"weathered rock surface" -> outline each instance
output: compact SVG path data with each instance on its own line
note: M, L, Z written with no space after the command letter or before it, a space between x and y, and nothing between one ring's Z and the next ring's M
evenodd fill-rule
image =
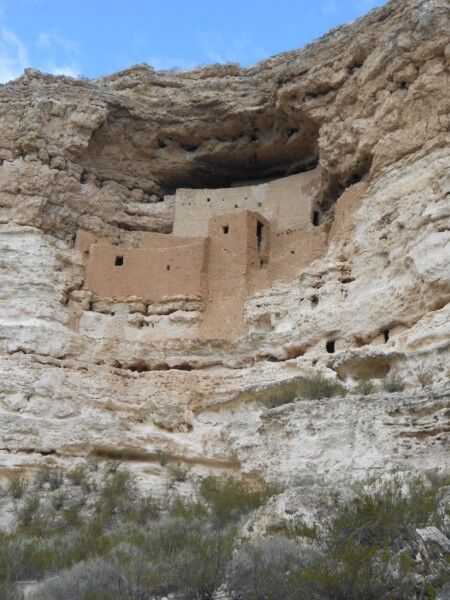
M306 48L276 56L249 69L217 65L184 73L156 72L143 64L98 80L84 81L27 71L21 78L0 88L0 463L5 469L31 465L50 454L64 462L89 454L132 459L144 475L159 478L164 472L157 460L158 448L199 468L230 469L286 481L306 473L332 480L346 480L394 468L427 468L447 464L450 324L449 83L449 6L445 0L394 0L364 18L336 30ZM136 325L147 307L110 308L108 304L89 308L90 300L84 291L82 258L72 248L74 234L80 227L118 243L135 244L138 231L170 232L173 221L173 199L160 200L178 187L220 187L235 181L281 176L307 169L319 161L322 172L320 200L331 224L336 200L345 188L362 178L368 186L351 228L334 236L325 257L246 301L247 334L236 342L188 339L154 340ZM380 381L389 373L403 377L407 385L404 393L303 401L266 411L260 401L273 393L282 394L296 379L319 372L348 386L364 376ZM169 310L154 305L149 318L177 322L181 333L196 316L195 310ZM325 342L335 340L336 352L328 355ZM421 392L425 372L429 381Z

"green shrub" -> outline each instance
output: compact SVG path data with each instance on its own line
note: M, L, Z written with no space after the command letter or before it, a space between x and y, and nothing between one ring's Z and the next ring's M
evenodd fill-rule
M386 563L381 561L371 552L365 551L346 553L341 561L334 560L326 556L313 562L310 566L292 575L292 583L295 587L298 599L303 598L310 598L328 600L379 600L383 598L387 600L412 600L414 591L414 581L410 578L404 577L392 571Z
M200 484L196 501L170 496L160 503L151 497L138 497L133 476L121 467L106 472L81 515L81 502L55 504L64 491L47 494L42 502L36 490L25 489L21 500L15 503L18 518L16 529L8 534L0 532L0 590L6 594L15 594L14 582L46 578L38 596L46 599L89 600L146 600L171 595L182 600L209 600L226 580L233 598L271 600L409 600L414 597L416 582L420 581L422 600L446 596L443 587L448 577L448 567L441 553L430 551L419 566L416 561L418 546L416 528L434 526L446 533L445 494L450 478L433 473L406 482L398 476L388 482L372 481L359 486L350 500L332 496L327 504L334 507L318 528L309 526L300 518L282 520L268 528L272 536L247 542L240 535L238 520L263 504L279 490L262 482L250 482L227 475L206 477Z
M383 386L384 390L390 393L399 392L404 390L405 384L403 380L399 375L391 374L386 377L383 382Z
M22 498L24 494L27 489L27 483L25 479L21 476L17 476L12 478L8 484L8 491L12 498L16 500Z
M75 466L67 472L67 477L70 482L75 486L80 486L86 482L88 477L88 473L87 469L85 465L80 464L80 465Z
M45 484L48 484L51 490L55 490L59 488L63 484L64 480L64 475L60 469L52 465L47 464L43 464L39 469L36 475L35 480L35 484L38 489L42 489Z
M416 529L430 525L440 526L438 511L439 496L438 491L442 484L442 479L438 477L433 480L429 478L416 478L408 483L405 491L405 486L399 478L380 485L378 489L374 491L361 492L352 500L341 507L334 521L330 539L331 546L339 555L343 547L377 549L390 549L397 551L414 539Z
M129 517L139 525L141 525L153 520L155 520L160 516L162 511L159 502L150 496L146 496L146 497L138 499Z
M432 385L433 381L433 375L429 370L428 372L422 364L417 370L415 374L417 382L421 385L422 388L428 387L428 386Z
M224 580L227 567L231 558L236 533L236 527L229 525L220 529L211 528L209 522L201 521L191 525L185 532L181 540L176 535L176 541L181 542L179 552L161 555L157 564L166 566L166 575L173 573L169 591L189 600L204 599L212 599Z
M171 500L169 508L170 515L173 517L189 521L206 518L208 515L208 511L205 503L187 500L177 495Z
M372 394L376 391L376 387L374 383L371 379L367 378L361 378L358 382L354 389L354 392L359 395L368 395Z
M63 520L62 522L64 527L71 528L77 528L81 523L81 506L78 502L65 508L62 513Z
M303 387L302 386L303 379L298 377L289 380L277 383L267 387L264 392L263 401L264 405L268 408L276 408L276 407L291 403L301 395Z
M352 500L343 502L328 527L318 537L320 553L307 554L299 547L296 558L303 555L304 561L283 566L285 551L267 553L264 548L268 540L263 540L244 547L235 554L228 583L239 598L300 600L304 598L322 600L389 600L409 600L414 597L417 573L417 565L415 560L416 528L428 525L444 528L444 517L439 512L439 490L448 483L448 478L435 475L413 480L406 486L399 478L384 484L372 482L367 491L359 491ZM448 575L448 568L436 561L433 567L432 581L425 579L422 598L432 599L436 585L442 586ZM284 534L297 534L294 527L280 527L276 525L272 529Z
M38 495L32 494L27 497L22 507L18 512L18 522L21 527L26 527L30 525L36 517L40 504L40 500Z
M320 375L308 377L297 377L285 382L276 385L267 390L264 397L264 404L269 408L275 408L293 402L296 398L303 397L315 399L327 398L345 394L345 388L339 382L327 379Z
M299 518L293 518L295 519L284 520L269 526L267 530L271 534L281 535L289 539L302 538L306 538L314 540L318 538L318 531L316 526L310 526L305 523L303 519Z
M272 496L279 492L275 486L260 482L249 483L244 480L228 475L218 476L210 475L202 480L199 487L199 493L210 509L212 517L220 524L236 521L242 516L258 508Z
M170 454L166 451L162 449L158 449L155 453L156 460L160 463L161 466L166 466L170 459Z
M170 478L174 482L183 482L187 480L189 475L190 469L180 463L175 463L177 464L169 465L167 468Z
M51 500L51 504L55 511L60 511L64 506L67 500L67 494L63 491L62 490L52 495Z
M345 394L345 389L343 385L336 381L330 380L320 375L319 375L305 379L304 384L304 389L302 394L305 398L316 399L328 398Z
M87 467L88 471L93 472L98 472L100 467L101 462L98 456L93 455L88 457L87 462Z
M237 597L247 600L299 600L309 596L299 596L293 580L298 572L302 571L315 555L310 551L305 551L295 541L276 536L263 539L257 542L247 544L237 551L233 558L228 575L228 584Z
M107 474L101 483L100 492L96 502L96 511L99 518L106 520L125 515L132 511L136 497L136 491L133 478L128 470L122 468L119 470L115 470Z

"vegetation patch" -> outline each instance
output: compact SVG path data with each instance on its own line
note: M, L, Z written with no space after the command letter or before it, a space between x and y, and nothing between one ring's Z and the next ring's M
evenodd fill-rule
M319 374L311 377L299 377L289 381L281 383L267 391L264 397L264 403L267 407L272 408L290 403L299 398L318 399L330 398L336 396L341 396L345 394L345 387L338 381L328 379Z
M69 471L55 490L51 484L61 477L39 473L34 483L22 486L19 498L15 487L6 489L1 501L13 503L16 520L12 531L0 533L0 599L16 600L20 598L18 582L34 580L40 582L34 598L78 600L156 600L172 594L175 599L210 600L223 585L227 586L232 598L238 600L378 600L382 598L394 600L431 600L436 597L450 575L448 557L441 548L424 551L417 534L417 528L434 527L447 536L449 512L444 503L450 479L433 474L405 482L398 476L389 482L371 481L355 489L352 498L333 496L335 510L320 521L320 527L305 522L300 518L283 519L269 527L264 538L257 532L249 539L251 527L243 528L250 515L279 492L277 488L262 481L251 482L227 475L206 477L199 482L196 498L186 499L172 492L160 499L139 493L133 475L117 463L111 462L74 473ZM87 496L81 487L86 482L91 492Z

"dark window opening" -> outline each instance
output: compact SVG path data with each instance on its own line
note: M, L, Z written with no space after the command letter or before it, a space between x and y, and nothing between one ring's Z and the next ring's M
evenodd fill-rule
M383 331L384 342L387 343L389 339L389 330L387 329Z
M207 202L210 202L211 198L208 197L207 200Z
M122 256L116 256L115 261L115 266L123 266L124 262L124 257Z
M89 174L88 172L84 171L83 171L80 176L80 183L84 184L88 182Z
M294 250L290 250L291 255L292 254L295 254L295 251Z
M239 208L239 207L236 203L234 206L236 209Z
M167 265L166 268L167 271L170 271L171 268L170 265Z
M320 215L319 211L313 211L313 215L312 222L313 226L317 227L320 223Z
M328 353L334 353L335 351L335 340L328 340L326 344L326 349Z
M229 226L227 225L222 227L223 233L224 234L228 234L229 230Z
M264 226L263 222L257 221L257 230L256 234L257 238L257 244L258 250L260 249L263 238Z

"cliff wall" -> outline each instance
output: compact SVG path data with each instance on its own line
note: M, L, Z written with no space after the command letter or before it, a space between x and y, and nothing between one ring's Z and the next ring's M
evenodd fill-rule
M157 72L143 64L91 82L27 71L22 77L0 88L0 463L5 474L18 467L31 468L50 454L63 464L85 455L119 457L132 462L145 484L158 486L165 474L157 459L159 449L197 469L235 470L287 480L307 470L331 481L348 481L382 469L441 466L446 460L448 416L450 260L449 205L449 8L446 0L395 0L355 22L337 29L307 47L271 58L248 69L216 65L187 72ZM262 289L257 284L237 316L232 293L223 308L232 321L246 325L236 339L199 340L193 333L199 322L199 305L185 299L149 304L92 300L84 289L84 259L73 247L75 232L81 228L118 246L137 248L152 233L171 233L175 212L173 195L177 188L219 188L241 181L263 180L305 172L318 164L321 170L314 194L322 225L330 229L327 251L305 266L301 258L285 279ZM342 400L306 400L299 381L318 374L343 384L349 392ZM374 380L380 391L365 398L349 393L366 376ZM394 394L382 389L385 376L402 378L406 390ZM299 400L287 407L268 410L265 401L273 395ZM179 339L160 340L162 331L176 328ZM283 269L283 253L276 263ZM281 230L290 229L287 217Z

